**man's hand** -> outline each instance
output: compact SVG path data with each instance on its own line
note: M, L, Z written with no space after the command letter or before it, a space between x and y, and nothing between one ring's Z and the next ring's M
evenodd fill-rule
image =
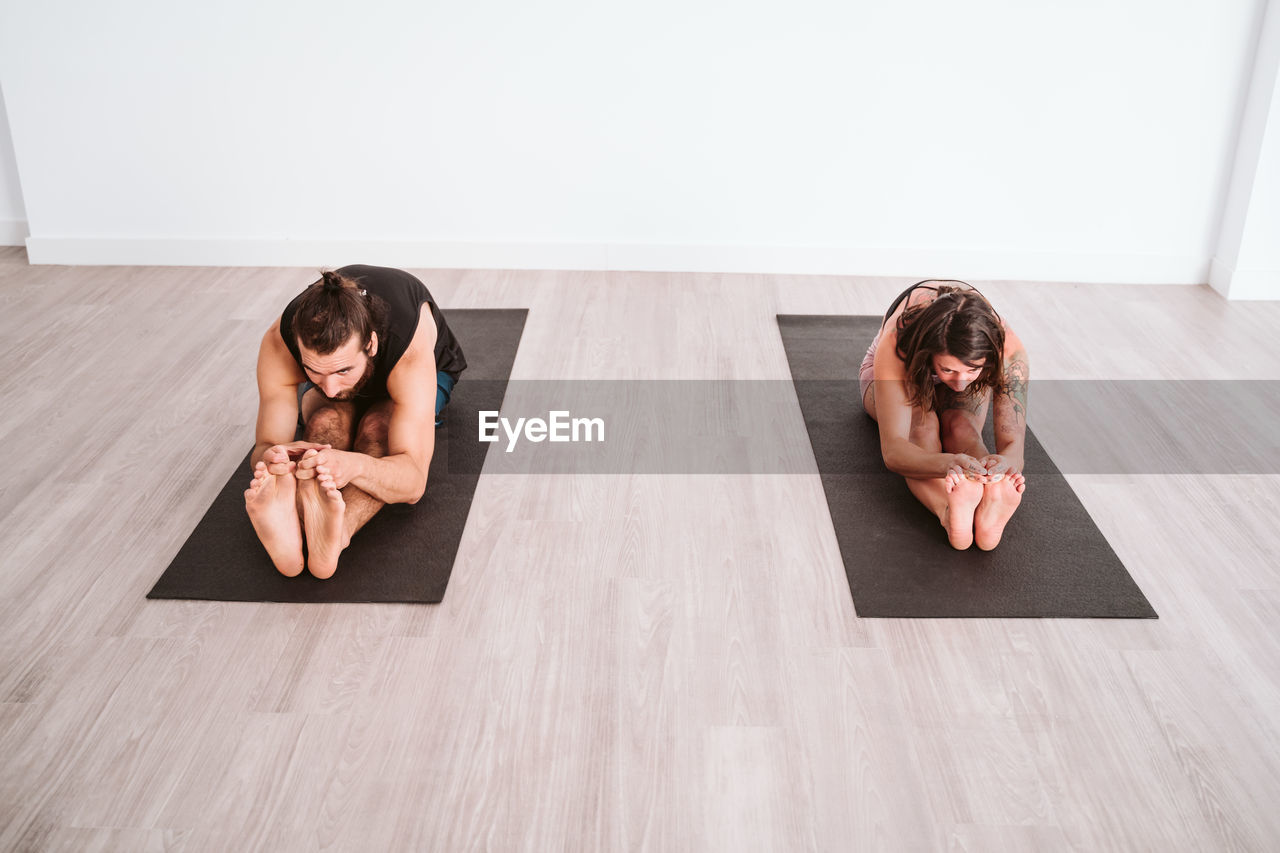
M1012 476L1021 472L1022 461L998 454L991 454L980 460L980 464L986 468L988 476L984 482L996 483L1008 476Z
M265 450L261 461L266 464L268 473L274 475L294 473L298 462L308 450L318 451L329 448L329 445L319 444L311 442L297 441L286 444L274 445Z
M363 472L363 464L369 457L365 454L336 450L327 445L321 445L305 451L298 462L295 476L299 479L309 479L321 474L329 475L334 481L336 488L341 489Z

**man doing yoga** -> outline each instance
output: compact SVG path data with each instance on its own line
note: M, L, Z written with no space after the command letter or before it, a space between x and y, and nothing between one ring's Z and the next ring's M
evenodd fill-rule
M331 578L352 536L386 503L416 503L424 493L438 418L465 363L462 351L425 286L415 277L401 270L355 265L327 273L292 300L262 339L257 366L259 398L253 480L244 494L249 519L278 571L293 578L305 568L318 578Z
M927 280L911 286L893 301L860 369L860 384L865 411L878 423L882 456L887 468L905 477L912 493L939 518L953 547L964 550L975 542L984 551L996 547L1025 490L1023 467L1029 364L1022 342L975 289L959 281ZM982 429L992 401L996 452L990 453L983 443Z

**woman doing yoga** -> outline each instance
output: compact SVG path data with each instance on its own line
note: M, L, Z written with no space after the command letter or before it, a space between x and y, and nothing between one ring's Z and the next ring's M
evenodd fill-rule
M911 286L893 302L859 370L862 399L867 413L878 423L882 455L886 468L905 477L911 492L940 519L952 546L963 551L975 543L984 551L996 547L1026 488L1023 473L1029 362L1021 340L1002 320L985 298L965 282L928 279ZM992 405L996 446L993 453L984 445L981 428Z

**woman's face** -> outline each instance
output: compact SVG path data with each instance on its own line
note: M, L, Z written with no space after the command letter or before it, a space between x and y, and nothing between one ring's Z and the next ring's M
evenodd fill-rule
M954 391L961 392L979 377L985 364L985 358L971 365L949 354L945 353L933 356L933 370L942 383L946 385Z

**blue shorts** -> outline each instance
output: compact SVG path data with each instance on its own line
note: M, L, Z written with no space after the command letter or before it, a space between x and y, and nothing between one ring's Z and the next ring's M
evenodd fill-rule
M456 383L456 379L450 374L443 371L437 371L437 390L435 408L436 419L435 426L440 427L443 423L442 413L451 398L452 391ZM302 398L310 390L318 386L308 380L304 381L298 385L297 395L299 415L298 422L298 427L301 431L305 426L302 419Z
M436 417L435 426L440 427L443 423L441 415L451 398L452 391L456 383L456 379L450 374L443 371L437 371L437 390L435 410Z

